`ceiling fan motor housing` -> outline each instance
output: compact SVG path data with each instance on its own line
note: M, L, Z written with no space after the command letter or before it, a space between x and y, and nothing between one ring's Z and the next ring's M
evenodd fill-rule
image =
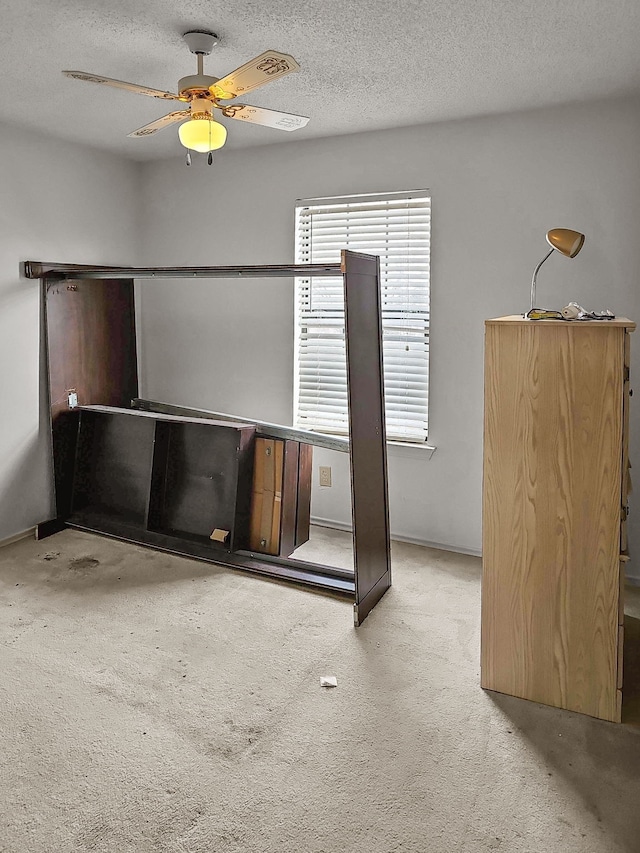
M211 101L207 99L195 98L191 101L191 119L206 119L211 120L212 118L213 105Z
M182 78L178 81L178 90L180 97L189 100L194 97L202 97L211 98L210 87L216 83L219 78L207 75L196 74L187 76Z

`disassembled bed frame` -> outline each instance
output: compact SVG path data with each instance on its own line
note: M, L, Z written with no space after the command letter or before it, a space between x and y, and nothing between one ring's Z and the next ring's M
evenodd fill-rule
M42 279L56 507L56 517L37 526L39 539L68 527L99 533L223 565L348 595L354 599L354 623L359 626L391 584L379 258L344 250L339 264L311 265L132 268L24 262L22 272L29 279ZM138 396L137 358L133 280L168 278L217 278L326 277L343 277L349 419L349 440L200 410L141 400ZM246 549L247 480L253 461L244 451L255 435L350 452L354 571L252 552ZM203 502L194 498L211 494L201 471L191 472L191 482L197 484L188 501L168 507L174 484L181 495L179 463L196 464L183 448L212 440L206 426L225 437L226 447L237 450L220 476L226 489L233 480L237 534L233 543L190 532L185 513L189 507L197 514ZM81 511L91 487L117 511L117 500L132 504L123 509L122 518ZM114 498L113 486L99 479L121 455L121 441L128 446ZM169 447L179 448L176 459L168 461ZM211 445L218 459L217 438ZM127 514L137 519L133 527ZM145 494L140 483L149 485Z

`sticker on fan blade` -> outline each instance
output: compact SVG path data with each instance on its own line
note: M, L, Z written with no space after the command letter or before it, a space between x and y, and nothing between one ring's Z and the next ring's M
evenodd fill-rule
M243 104L235 104L220 108L224 116L287 131L292 131L304 127L308 122L310 118Z
M299 65L292 56L275 51L266 51L232 72L215 84L211 90L215 94L214 90L221 90L227 93L234 93L234 96L248 92L266 83L299 69Z

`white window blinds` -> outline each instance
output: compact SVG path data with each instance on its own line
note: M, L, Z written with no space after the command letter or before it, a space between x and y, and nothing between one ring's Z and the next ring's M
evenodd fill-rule
M399 441L425 441L427 437L428 395L430 246L430 197L428 191L299 201L296 206L296 263L332 263L340 261L340 250L346 248L380 256L387 439ZM297 427L328 433L348 433L348 423L343 288L341 278L296 279L296 346L295 419Z

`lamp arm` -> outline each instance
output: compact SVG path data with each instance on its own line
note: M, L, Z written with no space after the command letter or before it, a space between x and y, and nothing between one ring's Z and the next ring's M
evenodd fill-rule
M532 277L531 288L531 310L533 310L535 306L536 290L536 284L537 276L538 272L545 261L552 255L555 250L553 247L549 252L539 263L535 269Z

